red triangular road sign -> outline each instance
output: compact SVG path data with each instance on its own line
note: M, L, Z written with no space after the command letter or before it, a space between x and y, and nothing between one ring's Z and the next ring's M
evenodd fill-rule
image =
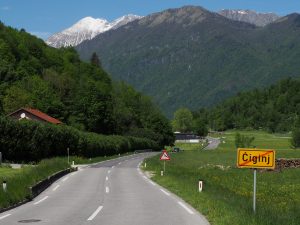
M160 160L170 160L170 158L166 150L163 150L162 154L160 158Z

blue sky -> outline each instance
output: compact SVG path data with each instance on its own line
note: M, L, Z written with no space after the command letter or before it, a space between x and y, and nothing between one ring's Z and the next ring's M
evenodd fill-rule
M162 11L164 9L180 7L186 5L195 5L202 6L207 9L213 11L217 11L221 9L249 9L261 12L274 12L280 15L286 15L295 12L300 12L300 0L209 0L106 0L19 0L0 0L0 20L7 25L17 28L23 28L27 31L33 33L42 38L45 38L52 34L60 31L70 26L82 18L87 16L91 16L97 18L104 18L110 21L126 14L135 14L144 16L154 12Z

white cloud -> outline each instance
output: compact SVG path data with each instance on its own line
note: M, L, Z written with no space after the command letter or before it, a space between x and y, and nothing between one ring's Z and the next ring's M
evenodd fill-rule
M36 36L40 38L45 40L52 35L51 34L50 32L33 31L30 31L31 34Z
M6 11L10 10L10 7L8 6L2 6L0 9L4 11Z

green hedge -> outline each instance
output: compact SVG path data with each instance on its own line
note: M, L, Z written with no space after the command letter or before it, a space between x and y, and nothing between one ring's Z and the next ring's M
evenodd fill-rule
M158 149L157 143L153 140L142 138L117 136L115 135L109 136L101 135L94 133L83 132L71 127L64 125L53 125L29 121L16 121L5 118L0 118L0 150L2 153L5 160L17 162L28 161L38 161L42 159L58 156L65 156L67 153L67 148L70 148L70 154L85 157L107 156L141 149Z

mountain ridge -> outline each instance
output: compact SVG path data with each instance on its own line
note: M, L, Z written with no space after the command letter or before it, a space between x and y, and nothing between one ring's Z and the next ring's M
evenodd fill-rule
M142 18L143 17L135 15L129 14L116 19L110 23L106 19L98 18L94 18L89 16L83 18L74 24L70 27L49 37L46 41L47 44L53 47L59 48L60 47L76 46L85 40L89 40L93 38L97 35L101 33L105 32L111 29L116 29L134 20Z
M240 21L246 22L262 27L267 25L275 21L281 17L274 13L264 13L258 12L251 10L244 10L240 9L236 10L230 9L224 9L217 12L221 15L230 19Z
M200 7L184 7L179 9L167 10L153 14L132 22L115 30L108 31L97 36L93 39L82 43L75 47L83 59L88 60L94 50L98 54L105 69L117 80L123 80L129 83L143 93L153 97L167 115L171 118L173 112L180 107L188 107L193 110L202 107L212 106L226 98L232 96L242 90L249 90L253 88L266 86L287 76L296 77L300 75L300 64L299 60L300 44L299 36L300 30L297 25L298 17L293 15L289 15L264 27L258 27L249 23L231 20L216 13L204 10Z

